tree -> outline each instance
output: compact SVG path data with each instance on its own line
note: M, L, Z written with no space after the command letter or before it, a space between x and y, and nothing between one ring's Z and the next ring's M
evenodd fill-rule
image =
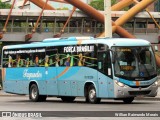
M104 11L104 0L93 0L92 3L91 1L89 5L93 7L98 10ZM111 0L111 5L115 4L116 2L116 0Z
M66 7L62 7L64 8L57 8L57 10L70 10Z
M11 5L7 3L1 2L1 0L0 1L0 9L10 9L11 7Z

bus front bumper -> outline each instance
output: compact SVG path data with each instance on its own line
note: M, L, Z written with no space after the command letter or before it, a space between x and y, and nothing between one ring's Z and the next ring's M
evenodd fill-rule
M155 97L157 95L158 89L158 85L154 83L155 84L153 84L148 87L131 87L126 85L124 86L120 86L115 83L114 82L115 87L114 91L115 95L115 98L124 98L133 97L142 96L151 97Z

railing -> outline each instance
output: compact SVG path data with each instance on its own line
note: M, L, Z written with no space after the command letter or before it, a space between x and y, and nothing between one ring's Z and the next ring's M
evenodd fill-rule
M133 34L136 33L146 33L144 34L151 33L159 33L159 29L157 28L134 28L136 29L130 28L125 28L127 31Z
M100 33L104 31L104 28L102 27L66 27L64 32L67 33ZM143 34L152 33L160 33L160 30L157 28L134 28L136 29L130 28L125 28L127 31L133 34L138 33L145 33ZM7 31L8 33L11 32L11 33L14 32L20 32L31 33L31 32L33 28L34 27L7 27ZM43 27L41 28L37 28L36 31L37 33L50 32L57 33L61 31L62 29L62 27ZM0 28L1 32L3 28L1 26Z

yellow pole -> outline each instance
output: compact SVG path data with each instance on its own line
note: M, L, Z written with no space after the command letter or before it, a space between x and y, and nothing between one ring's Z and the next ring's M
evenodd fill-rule
M144 9L149 5L153 3L155 0L141 0L143 1L139 2L140 3L136 5L129 10L123 15L115 21L115 24L120 26L124 24L129 20L133 18L136 14Z
M134 0L121 0L121 1L111 7L112 12L113 11L117 11L121 10L126 7L134 3Z

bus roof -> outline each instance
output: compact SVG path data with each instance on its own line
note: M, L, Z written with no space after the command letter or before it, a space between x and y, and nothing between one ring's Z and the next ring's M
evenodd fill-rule
M110 49L113 46L150 46L150 42L147 41L142 39L137 39L121 38L101 38L85 37L70 37L68 38L51 38L45 39L41 42L35 42L27 44L23 44L13 45L4 46L3 49L8 49L25 48L32 48L39 47L56 46L73 45L90 44L97 44L99 43L108 45Z

